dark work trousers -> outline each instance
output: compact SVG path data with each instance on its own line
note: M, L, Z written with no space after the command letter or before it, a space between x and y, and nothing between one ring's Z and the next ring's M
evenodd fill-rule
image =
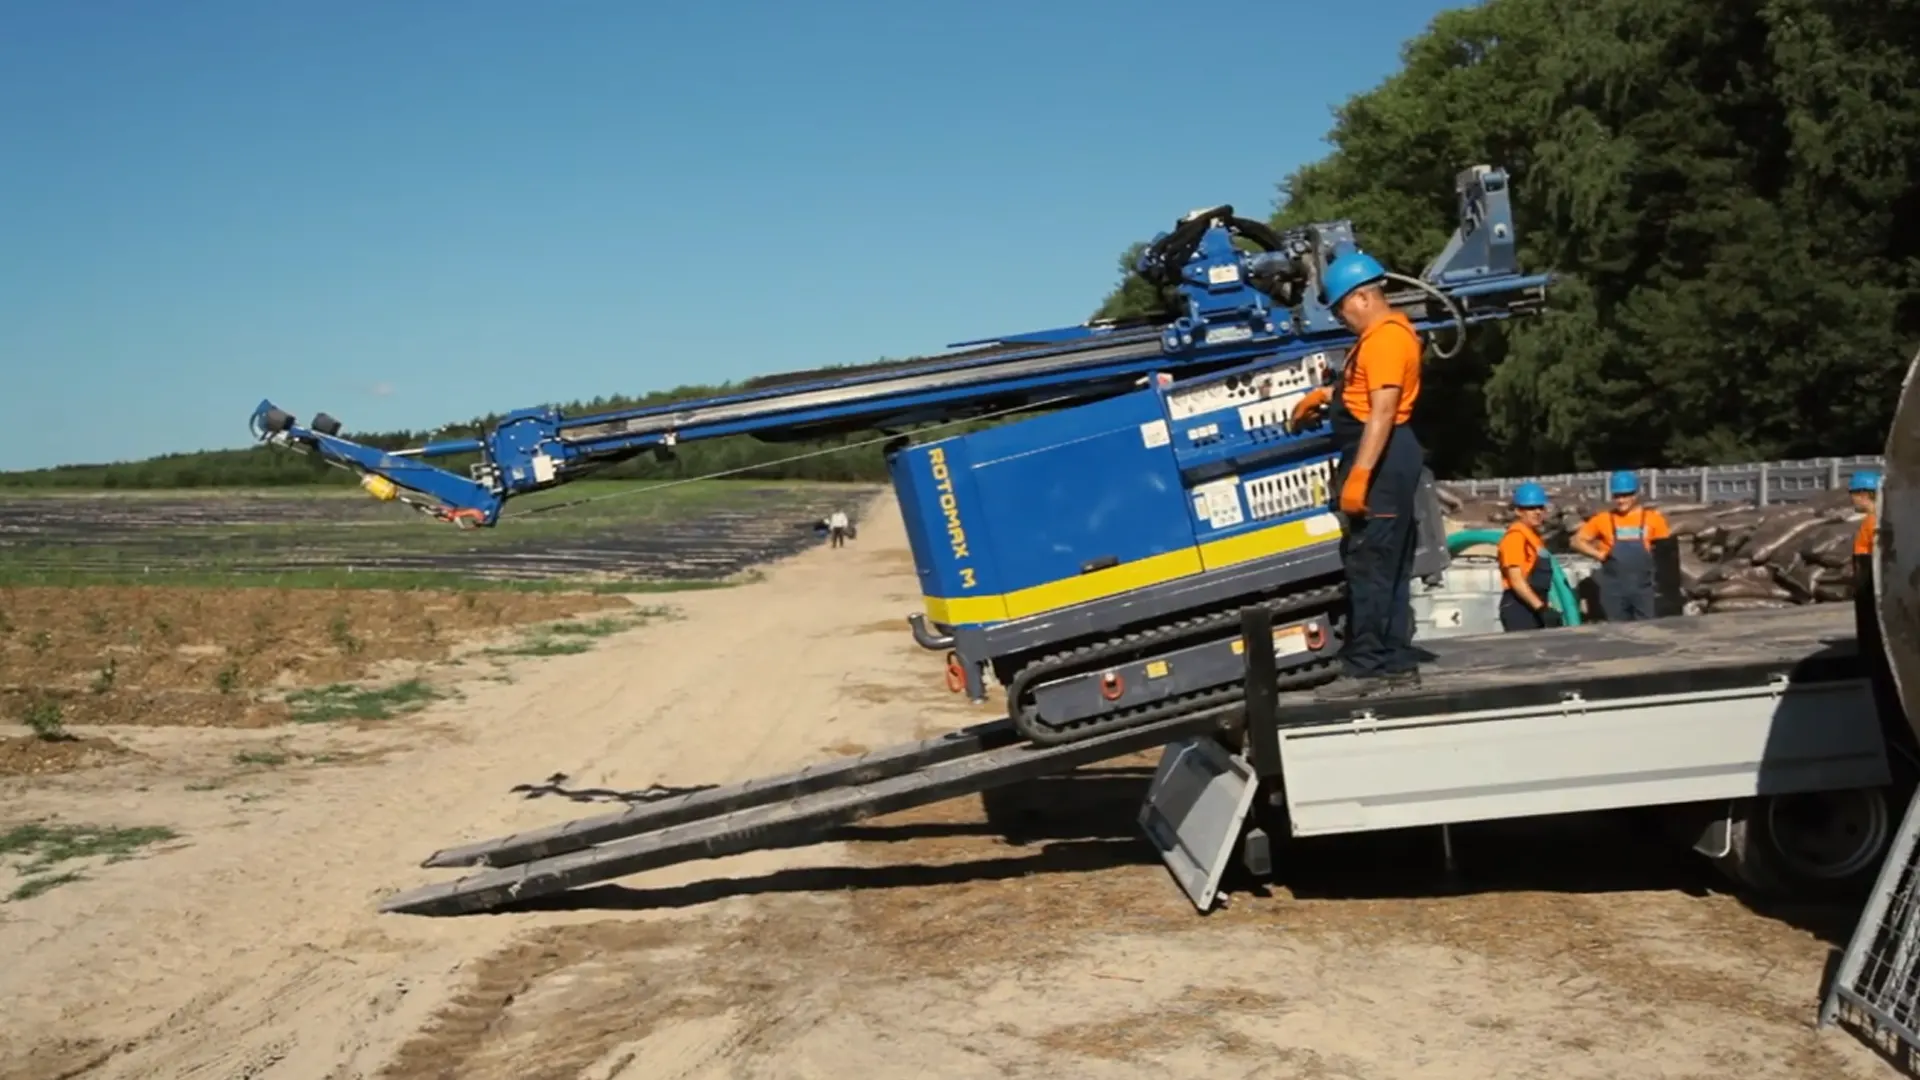
M1638 528L1622 530L1616 515L1613 545L1597 573L1602 610L1607 621L1628 621L1655 618L1655 569L1651 553Z
M1346 518L1341 550L1348 594L1346 638L1341 655L1343 674L1360 678L1411 673L1419 664L1412 644L1411 577L1416 544L1416 496L1423 464L1422 448L1410 427L1400 425L1393 430L1372 475L1364 518ZM1346 411L1336 392L1330 409L1333 433L1342 461L1333 478L1332 503L1337 512L1340 492L1360 442L1363 423Z
M1503 631L1510 632L1544 629L1545 625L1540 614L1522 602L1510 587L1502 592L1498 612ZM1550 554L1542 550L1533 568L1527 576L1527 584L1541 600L1550 602L1552 580Z

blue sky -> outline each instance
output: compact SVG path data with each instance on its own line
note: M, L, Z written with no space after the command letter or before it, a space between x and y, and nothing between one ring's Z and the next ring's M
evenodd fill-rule
M1195 206L1224 202L1264 215L1287 171L1323 154L1333 106L1392 72L1401 46L1446 5L1426 0L1375 0L1359 22L1348 5L1237 2L961 3L520 2L150 3L74 0L0 6L0 469L127 459L168 451L246 445L245 418L264 396L304 418L324 409L354 430L417 429L494 410L938 350L950 342L1080 322L1117 280L1116 256Z

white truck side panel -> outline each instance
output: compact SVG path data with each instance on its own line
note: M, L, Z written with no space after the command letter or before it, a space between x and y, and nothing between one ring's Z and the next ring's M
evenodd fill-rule
M1615 700L1378 721L1363 720L1280 731L1286 796L1294 835L1308 836L1806 791L1875 786L1889 781L1883 741L1867 680L1851 680Z

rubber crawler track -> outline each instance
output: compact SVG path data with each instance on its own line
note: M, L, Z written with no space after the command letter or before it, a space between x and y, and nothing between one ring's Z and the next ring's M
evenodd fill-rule
M1268 601L1204 614L1039 657L1020 669L1008 685L1009 716L1022 736L1038 745L1059 745L1111 731L1173 718L1191 711L1239 701L1245 691L1238 681L1057 726L1044 719L1027 690L1038 681L1133 660L1200 638L1238 635L1243 611L1261 607L1277 618L1329 607L1345 595L1345 583L1308 589ZM1332 659L1290 668L1279 681L1282 689L1300 688L1320 681L1334 668Z

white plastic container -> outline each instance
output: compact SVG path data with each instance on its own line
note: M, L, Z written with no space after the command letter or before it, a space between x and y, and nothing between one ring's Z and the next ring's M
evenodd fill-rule
M1501 632L1498 607L1504 587L1496 558L1490 555L1458 554L1437 585L1431 587L1416 579L1411 592L1415 639ZM1572 554L1554 555L1570 586L1576 590L1597 566L1589 557Z

